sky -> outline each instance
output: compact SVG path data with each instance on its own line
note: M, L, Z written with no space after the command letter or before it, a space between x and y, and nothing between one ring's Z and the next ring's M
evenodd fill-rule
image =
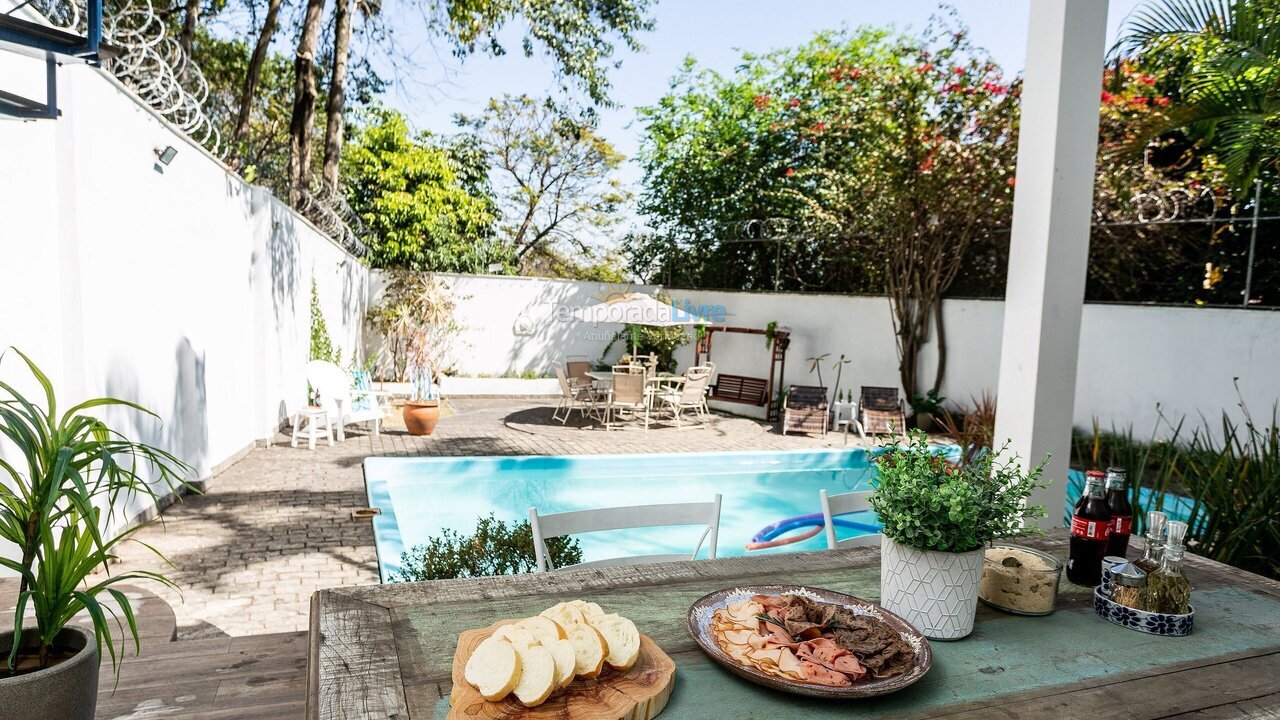
M651 104L661 97L686 56L693 55L701 66L730 74L744 51L759 53L803 43L818 30L860 25L891 26L902 30L921 29L939 6L935 0L657 0L654 10L656 29L640 37L646 48L640 52L622 51L617 57L622 66L610 73L616 107L601 111L600 133L630 159L636 154L642 129L635 119L635 108ZM551 64L541 57L527 58L519 51L519 32L508 32L501 36L510 53L498 58L476 55L461 61L433 48L430 39L413 29L421 19L407 16L396 20L399 43L414 48L419 71L386 94L385 103L404 112L415 127L444 133L457 131L451 119L455 113L476 113L489 99L506 93L539 96L558 93ZM987 49L1007 73L1021 72L1024 67L1029 0L952 0L961 20L970 27L970 40ZM1114 41L1123 19L1141 0L1111 0L1109 13L1108 46ZM641 178L640 169L630 162L620 171L620 179L637 189Z

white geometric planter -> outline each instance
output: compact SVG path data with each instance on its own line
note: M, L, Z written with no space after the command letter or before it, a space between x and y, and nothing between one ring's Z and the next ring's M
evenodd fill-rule
M960 639L972 633L984 555L984 548L962 553L923 551L895 543L885 535L882 539L881 584L881 605L904 619L929 638L944 640Z

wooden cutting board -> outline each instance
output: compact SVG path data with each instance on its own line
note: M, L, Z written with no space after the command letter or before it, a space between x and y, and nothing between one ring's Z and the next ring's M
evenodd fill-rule
M607 668L594 680L577 679L567 688L557 691L543 704L535 708L526 708L511 695L499 702L486 701L464 678L464 668L474 649L500 627L518 620L499 621L490 627L461 633L453 662L449 720L651 720L665 709L674 686L675 662L642 633L639 658L634 666L623 673Z

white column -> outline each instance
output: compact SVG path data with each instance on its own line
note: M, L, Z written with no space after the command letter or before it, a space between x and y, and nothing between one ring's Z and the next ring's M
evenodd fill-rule
M1042 526L1060 526L1064 504L1072 425L1079 338L1089 238L1108 0L1032 0L1022 102L1015 196L998 389L997 444L1011 439L1010 449L1029 467L1051 456L1045 475L1053 484L1033 497L1032 502L1045 504L1049 513Z

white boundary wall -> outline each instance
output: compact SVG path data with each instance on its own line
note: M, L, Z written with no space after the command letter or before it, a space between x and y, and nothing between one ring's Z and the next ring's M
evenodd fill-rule
M201 480L274 432L289 409L306 400L304 366L309 354L311 281L315 279L331 336L347 358L359 346L369 271L265 190L249 184L162 121L108 76L87 66L68 64L58 71L61 119L32 122L0 121L0 281L6 304L0 315L0 349L17 345L51 376L63 408L90 396L110 395L140 403L160 414L164 425L114 410L103 417L134 437L166 448L196 467ZM39 62L0 51L0 77L39 77ZM0 374L27 392L38 392L16 355L10 354L0 364ZM178 149L170 166L158 167L154 147ZM149 511L149 502L131 506L130 515Z
M1140 438L1155 430L1159 411L1174 421L1186 416L1189 426L1198 424L1201 413L1215 424L1222 409L1238 411L1233 378L1239 378L1241 395L1257 420L1269 423L1272 405L1280 399L1280 312L1270 310L1088 304L1084 308L1074 420L1078 427L1089 427L1095 417L1106 427L1132 427ZM611 288L603 284L547 279L444 275L459 297L458 319L466 328L457 354L457 371L466 375L516 373L529 369L546 375L563 355L585 355L596 361L618 326L595 326L560 320L556 308L590 305ZM841 387L855 392L860 385L898 386L898 363L888 299L875 297L819 294L753 293L672 288L665 291L681 304L706 313L722 306L727 325L763 328L772 320L792 331L785 380L797 384L817 384L805 359L829 353L823 372L824 383L834 384L831 362L843 352L852 362L845 366ZM961 403L986 391L994 394L997 382L1003 317L1002 301L948 300L943 304L948 343L948 363L942 393ZM712 358L722 372L766 378L768 353L762 335L715 334ZM926 348L921 379L931 384L936 360L931 346ZM692 360L692 344L676 353L682 367ZM723 405L725 409L746 413L748 406ZM621 342L610 352L610 361L622 352Z

